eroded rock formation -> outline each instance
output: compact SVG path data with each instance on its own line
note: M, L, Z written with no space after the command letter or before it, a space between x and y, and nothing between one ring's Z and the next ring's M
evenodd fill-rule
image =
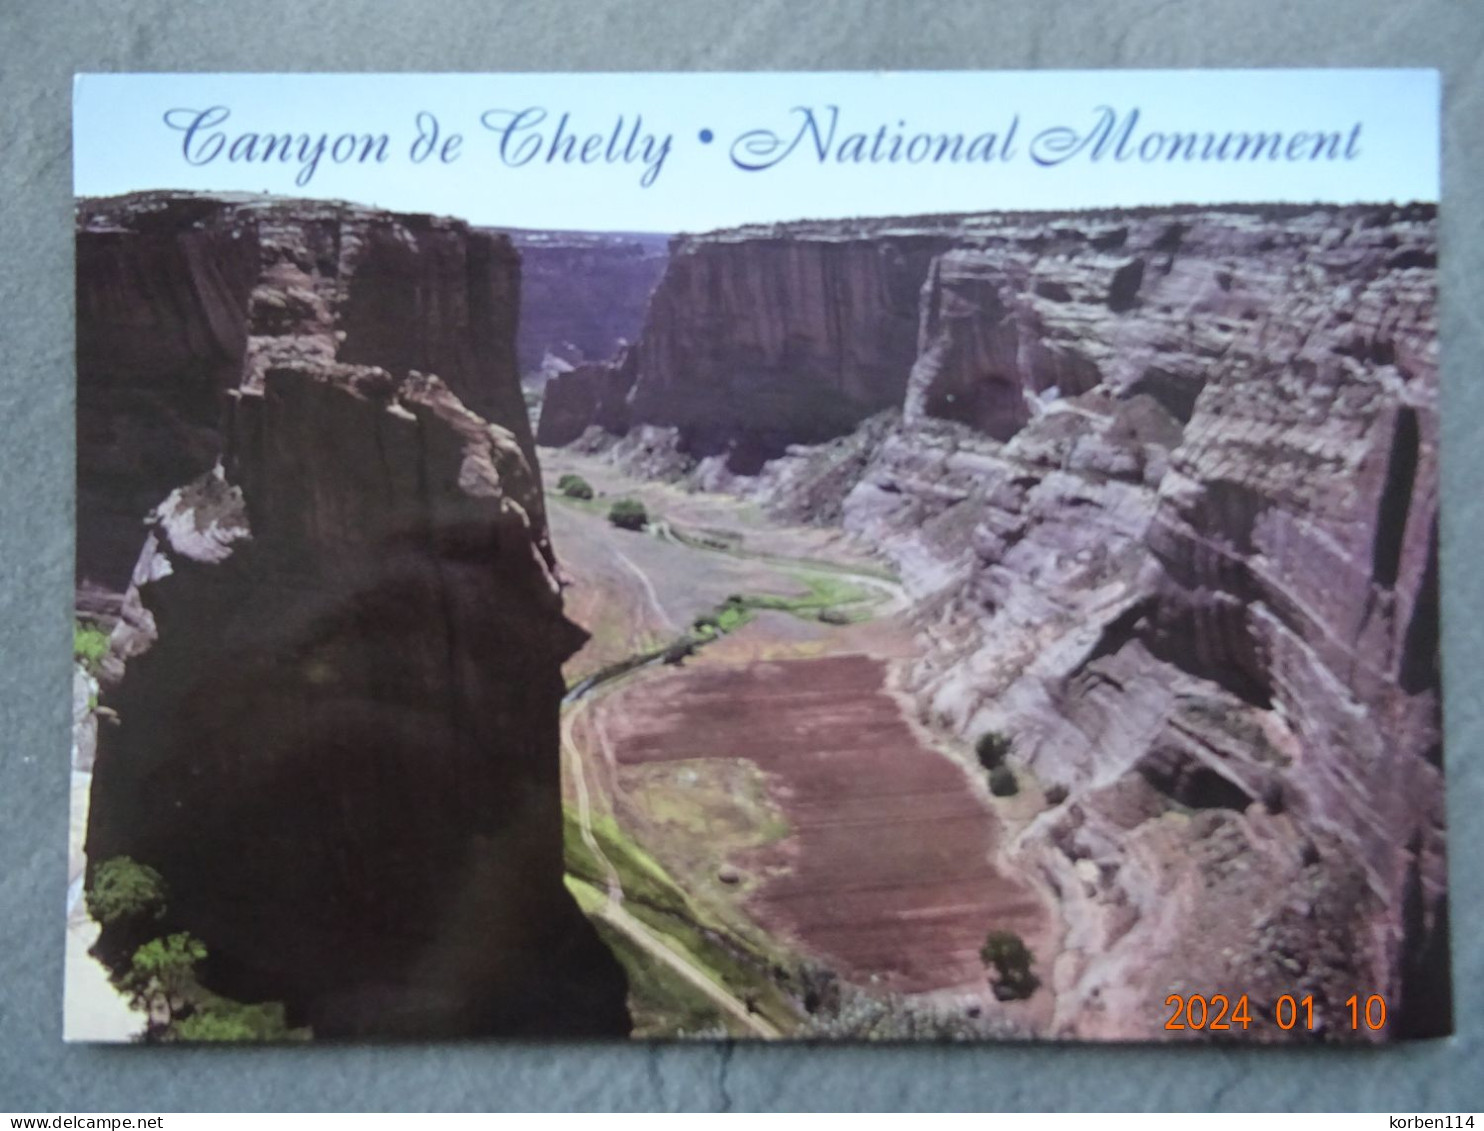
M623 348L614 360L604 363L583 363L566 372L555 375L546 383L536 438L542 446L564 446L578 439L589 428L595 426L615 436L625 434L630 428L632 416L629 400L634 383L637 357L631 348Z
M116 518L102 542L79 536L79 580L114 627L102 699L118 723L100 728L86 852L94 862L126 854L159 870L171 891L163 930L188 930L207 944L206 984L230 998L285 1001L292 1021L325 1035L626 1033L624 976L563 888L558 742L561 664L584 637L563 615L513 353L518 260L507 240L448 221L309 202L226 201L149 195L83 204L79 220L79 530ZM123 588L116 572L132 507L136 562Z
M1386 995L1393 1034L1446 1032L1449 1022L1438 660L1436 230L1432 207L1255 206L961 219L945 247L934 234L914 260L885 231L740 232L705 238L677 251L640 342L634 419L677 426L682 449L711 426L757 429L761 451L846 430L864 412L891 408L851 435L774 460L746 487L792 518L840 522L894 559L916 600L925 653L906 678L928 721L967 740L997 730L1012 742L1011 764L1048 797L1045 810L1020 833L1011 853L1058 898L1065 936L1051 981L1059 1035L1162 1038L1167 993L1247 993L1265 1009L1281 994L1312 994L1329 1038L1353 1039L1342 1003L1353 993ZM905 306L887 297L921 266L912 349L902 347ZM1266 1018L1248 1036L1282 1036Z

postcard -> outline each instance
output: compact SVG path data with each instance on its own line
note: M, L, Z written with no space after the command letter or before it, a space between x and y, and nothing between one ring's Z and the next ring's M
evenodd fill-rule
M69 1040L171 1042L495 1037L833 1041L1129 1041L1376 1044L1451 1032L1439 635L1437 248L1439 81L1432 71L1282 71L381 75L93 74L75 81L77 536L66 1034Z

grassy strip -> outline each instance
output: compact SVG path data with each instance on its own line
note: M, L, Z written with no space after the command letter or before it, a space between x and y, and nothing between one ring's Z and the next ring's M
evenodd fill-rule
M799 567L832 574L865 576L896 583L900 580L896 573L885 566L873 565L848 565L823 559L792 557L760 551L745 550L736 545L730 545L715 537L683 532L672 523L667 523L668 534L677 542L690 548L710 552L727 554L738 558L756 560L784 566Z
M607 898L588 883L569 875L567 885L580 907L593 923L600 937L624 968L629 985L628 1004L634 1022L633 1037L645 1038L722 1035L741 1036L747 1034L738 1020L715 1005L706 994L659 963L626 934L610 925L600 914Z
M762 953L709 919L651 856L626 835L611 818L594 818L591 823L592 835L619 876L628 912L674 945L707 976L741 1000L752 1003L758 1014L786 1033L793 1030L801 1022L797 1010L768 974L777 961ZM598 893L606 889L606 872L584 842L576 815L564 808L566 862L569 882L584 883ZM652 970L645 979L652 995L657 984L684 983L660 970ZM686 1013L682 994L673 1011Z

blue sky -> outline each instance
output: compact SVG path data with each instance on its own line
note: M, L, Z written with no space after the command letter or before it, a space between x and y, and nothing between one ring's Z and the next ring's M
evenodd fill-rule
M1178 71L674 74L332 75L80 75L74 97L74 187L79 196L162 188L256 192L345 199L389 208L450 214L490 226L674 232L800 218L1240 201L1436 201L1438 192L1438 79L1435 71ZM994 135L1001 149L1012 121L1016 127L1011 154L985 162L838 161L838 146L852 133L907 144L915 135ZM1035 137L1057 127L1079 138L1092 128L1106 106L1121 126L1137 108L1134 143L1155 133L1150 159L1090 160L1091 143L1059 165L1038 165L1031 157ZM1229 131L1280 133L1299 158L1198 162L1167 159L1159 141L1181 133L1222 136ZM766 130L786 140L802 128L804 108L813 111L821 135L834 119L836 149L820 162L811 132L772 168L748 173L732 162L738 137ZM295 185L301 162L227 161L232 143L246 134L306 136L311 154L322 136L325 150L307 185ZM462 135L453 162L410 160L418 113L438 118L440 147L452 132ZM336 163L329 153L342 134L387 136L386 161ZM574 155L586 139L590 165L551 159L552 130L563 117ZM1344 135L1350 159L1308 161L1318 133ZM623 161L622 145L640 117L652 160ZM522 111L536 110L508 138L506 155L535 154L518 168L501 161L501 128ZM188 134L180 128L214 106L226 108L223 120ZM664 138L670 145L653 169Z

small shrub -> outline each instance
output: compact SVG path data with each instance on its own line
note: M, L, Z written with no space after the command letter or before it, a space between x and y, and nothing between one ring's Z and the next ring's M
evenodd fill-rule
M608 514L608 520L617 527L634 531L641 530L650 521L643 503L633 499L620 499L613 503Z
M79 662L91 673L96 674L102 661L107 654L109 646L109 634L97 626L76 621L74 628L74 659Z
M695 651L695 645L693 641L683 638L667 648L662 657L662 663L669 665L679 665L687 658L693 655Z
M1019 785L1014 774L1008 767L1001 765L991 770L989 777L989 787L992 794L997 797L1004 797L1013 796L1019 792Z
M977 741L975 747L976 753L981 764L987 771L1003 765L1013 746L1013 742L1008 736L996 731L986 731Z
M164 1037L173 1041L203 1041L226 1042L301 1040L308 1037L308 1031L292 1029L287 1023L284 1006L277 1002L247 1005L212 995L188 1016L174 1021Z
M1057 784L1047 788L1044 795L1047 804L1054 807L1061 804L1067 800L1069 793L1067 787Z
M717 615L718 627L720 632L724 634L731 632L745 624L749 618L749 612L745 606L728 604Z
M995 930L988 934L979 955L986 968L992 971L991 981L996 998L1003 1001L1023 1000L1031 996L1040 985L1039 979L1032 973L1033 956L1019 935L1013 931Z
M834 608L825 608L816 614L819 621L826 624L838 626L848 625L852 622L848 613Z
M591 485L580 476L573 473L566 473L559 478L557 486L560 493L566 497L581 500L590 500L594 498L594 491Z
M95 870L86 897L89 913L101 926L108 927L132 921L137 922L158 920L165 912L166 888L163 878L158 871L127 856L118 856L103 862Z

